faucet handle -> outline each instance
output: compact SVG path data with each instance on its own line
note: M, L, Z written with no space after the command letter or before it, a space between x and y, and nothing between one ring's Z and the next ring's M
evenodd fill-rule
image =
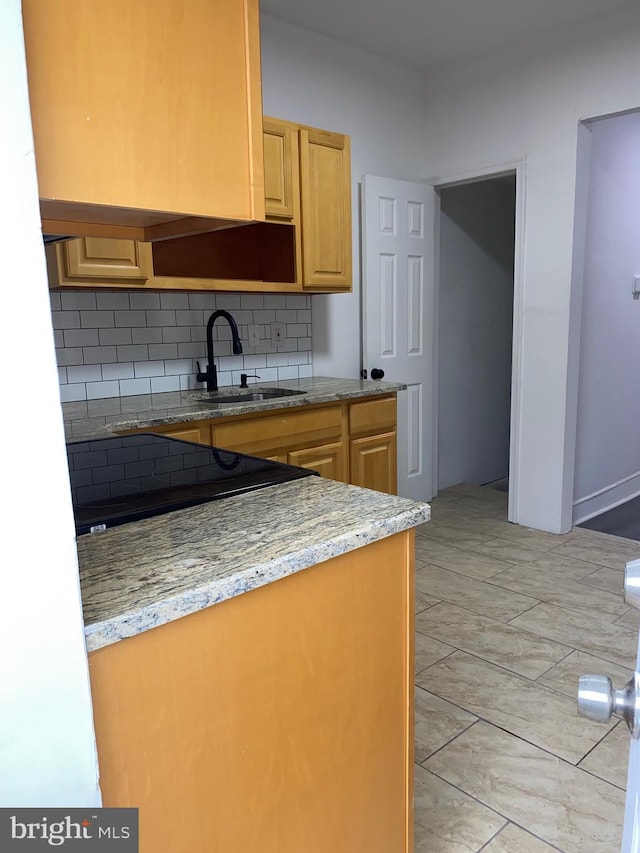
M240 378L240 388L248 388L247 378L255 378L259 379L261 377L256 374L249 374L241 373Z

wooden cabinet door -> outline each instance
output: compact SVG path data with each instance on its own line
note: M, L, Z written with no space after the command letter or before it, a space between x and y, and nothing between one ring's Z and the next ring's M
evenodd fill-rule
M396 478L396 431L384 434L352 439L350 443L350 482L355 485L395 495L397 489Z
M60 259L63 275L61 283L76 284L82 281L97 282L116 279L125 281L130 285L145 284L152 276L152 261L150 244L132 240L86 237L57 244L56 249Z
M260 53L258 0L176 0L158 3L154 0L102 0L96 3L79 0L22 0L29 89L41 206L46 233L150 238L210 230L216 222L184 222L189 217L241 221L264 219L264 204Z
M265 198L265 211L268 218L291 220L295 217L294 194L299 192L298 161L298 135L296 126L286 122L265 117L263 124Z
M140 853L410 853L413 849L413 584L414 539L412 531L391 536L174 621L90 653L89 662L102 795L105 806L140 808Z
M344 482L348 481L346 469L346 458L343 444L340 442L296 451L289 453L287 461L291 464L317 471L323 477Z
M350 169L350 138L340 134L303 127L300 131L300 173L303 263L303 285L307 288L351 289L352 284L351 176Z

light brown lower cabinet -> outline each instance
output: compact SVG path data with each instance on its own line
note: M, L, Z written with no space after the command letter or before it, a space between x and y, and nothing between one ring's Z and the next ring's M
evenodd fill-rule
M331 479L393 494L397 491L396 432L396 395L389 395L359 401L288 409L147 428L143 431L150 431L312 469Z
M407 530L196 613L89 654L89 662L103 806L140 808L140 853L356 853L410 853L413 849L413 532Z

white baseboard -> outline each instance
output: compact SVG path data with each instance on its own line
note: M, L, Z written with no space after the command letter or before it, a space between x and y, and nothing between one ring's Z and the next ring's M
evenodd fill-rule
M640 472L637 472L621 480L603 488L574 502L573 507L573 526L577 525L626 502L640 495Z

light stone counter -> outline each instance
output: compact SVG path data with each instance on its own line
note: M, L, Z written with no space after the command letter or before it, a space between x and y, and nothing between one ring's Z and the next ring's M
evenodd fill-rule
M298 395L268 400L227 404L216 403L216 395L212 392L208 401L193 399L203 394L202 390L198 391L173 392L103 399L62 404L66 437L68 441L99 437L125 430L229 416L347 400L393 393L406 388L404 384L365 380L353 380L324 377L259 383L248 388L246 393L262 388L282 388L305 392ZM219 388L219 393L241 393L237 386Z
M205 608L429 520L429 505L317 477L310 477L109 529L103 533L80 536L77 540L87 648L92 651Z

